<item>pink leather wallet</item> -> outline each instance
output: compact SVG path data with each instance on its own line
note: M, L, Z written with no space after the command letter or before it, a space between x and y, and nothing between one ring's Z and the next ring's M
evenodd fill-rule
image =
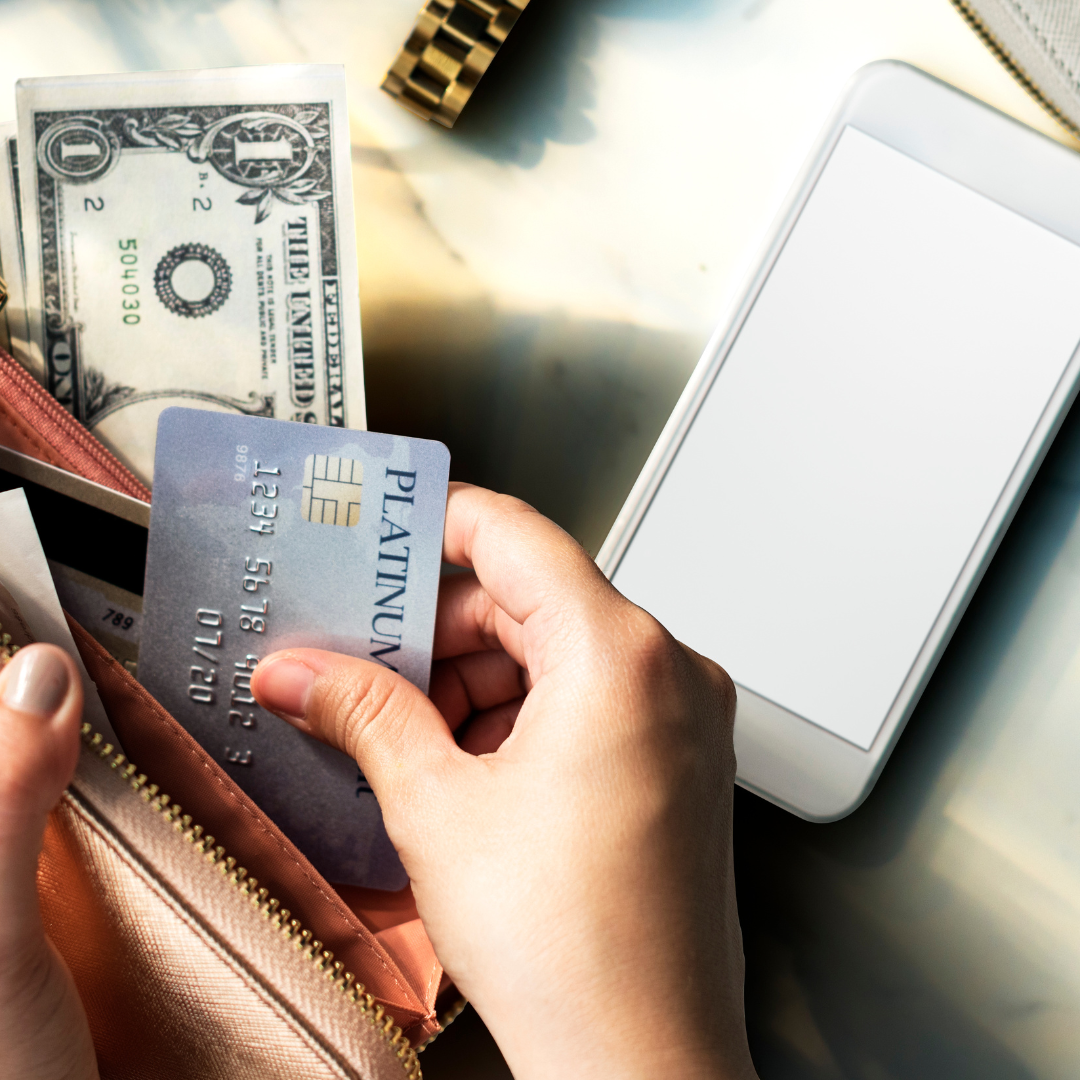
M113 746L84 724L84 747L75 777L50 819L39 868L39 894L49 935L73 973L90 1021L102 1077L119 1080L272 1080L396 1080L421 1077L417 1052L462 1006L459 994L444 974L416 912L410 889L391 893L331 885L173 718L69 615L73 636L124 748ZM0 443L149 503L150 492L8 355L0 350Z

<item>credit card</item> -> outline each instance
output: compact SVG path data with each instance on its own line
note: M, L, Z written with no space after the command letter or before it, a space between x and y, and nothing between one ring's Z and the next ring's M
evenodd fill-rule
M388 890L402 888L408 879L385 832L375 797L351 758L312 739L257 706L250 690L251 675L260 658L285 647L317 647L364 658L399 673L426 693L429 680L448 480L449 453L444 445L426 440L254 417L172 407L162 413L158 428L139 662L139 680L205 748L330 881Z

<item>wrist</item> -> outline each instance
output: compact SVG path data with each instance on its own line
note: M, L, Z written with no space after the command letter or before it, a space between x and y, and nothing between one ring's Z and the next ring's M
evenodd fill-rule
M741 1048L725 1047L723 1051L700 1044L695 1033L688 1028L680 1031L678 1039L649 1039L650 1024L642 1023L633 1041L608 1037L594 1028L582 1025L568 1037L561 1037L558 1044L540 1034L509 1040L495 1035L515 1080L560 1080L571 1075L576 1080L654 1080L665 1077L677 1077L681 1080L758 1080L744 1041Z
M479 1003L474 1003L499 1046L515 1080L562 1080L570 1075L577 1080L594 1077L609 1080L652 1080L674 1076L682 1080L757 1080L748 1047L741 1007L731 1012L722 1001L714 1001L716 1013L706 1031L673 1006L666 1006L664 995L657 995L643 1003L613 1005L598 1014L580 1006L581 997L568 994L558 1003L534 1001L532 1007L518 1008L506 1016L498 1007L490 1013ZM725 1013L731 1018L727 1023L721 1019Z

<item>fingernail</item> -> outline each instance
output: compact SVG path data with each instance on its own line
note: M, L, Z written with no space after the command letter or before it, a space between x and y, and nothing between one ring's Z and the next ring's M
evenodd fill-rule
M307 715L315 680L315 673L301 662L288 658L281 658L260 665L255 683L256 696L263 707L288 719L303 721Z
M30 646L19 651L6 667L6 679L3 691L3 702L12 709L48 717L55 713L66 697L69 686L69 669L59 655L52 648L39 648Z

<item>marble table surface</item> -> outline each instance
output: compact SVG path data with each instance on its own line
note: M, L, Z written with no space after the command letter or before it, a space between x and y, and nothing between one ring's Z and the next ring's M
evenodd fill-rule
M370 427L443 439L452 449L455 476L518 493L552 516L596 552L716 322L722 317L806 151L847 79L861 65L884 57L908 60L1069 145L1077 144L1006 74L946 0L534 0L453 132L422 123L377 89L418 13L415 0L0 0L0 120L14 117L13 81L24 76L305 61L344 63L348 80ZM1072 417L1054 448L873 797L848 820L829 826L807 825L743 792L737 797L737 857L748 966L748 1015L755 1058L764 1080L1064 1079L1080 1071L1080 575L1080 416ZM422 1058L428 1077L504 1077L510 1075L478 1019L467 1013Z

